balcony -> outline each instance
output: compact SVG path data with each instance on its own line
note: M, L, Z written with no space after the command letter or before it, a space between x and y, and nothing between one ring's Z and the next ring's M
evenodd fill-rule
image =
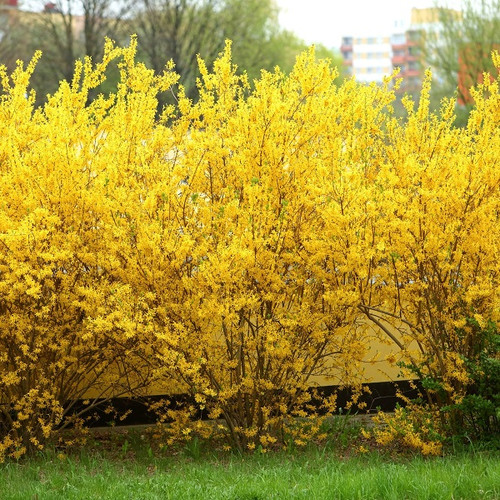
M407 59L405 55L396 55L391 58L391 60L393 65L399 66L407 62Z
M421 75L421 73L419 69L413 69L407 68L403 76L406 78L416 77L420 77Z
M402 44L391 44L391 47L393 52L398 51L407 51L408 45L409 44L406 43Z

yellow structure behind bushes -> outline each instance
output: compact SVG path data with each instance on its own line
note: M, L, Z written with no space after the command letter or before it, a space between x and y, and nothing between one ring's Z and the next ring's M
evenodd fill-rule
M159 386L191 394L198 406L176 413L166 409L163 417L185 419L189 412L204 407L211 418L222 418L229 444L242 450L292 440L301 445L320 431L307 388L320 376L356 388L373 375L363 371L374 341L385 344L391 353L387 366L401 361L412 368L407 375L440 379L444 392L428 392L429 402L445 405L462 397L469 383L465 362L483 325L499 316L500 103L499 80L488 79L472 91L476 104L466 129L453 128L454 100L445 100L438 116L429 112L430 74L425 80L418 107L406 98L407 121L392 117L395 77L388 77L382 86L361 85L350 79L336 86L337 72L325 61L316 61L313 49L299 56L291 75L264 72L252 86L232 67L229 42L210 72L200 60L199 101L192 102L179 89L176 104L157 112L157 94L171 90L178 78L169 64L160 76L135 61L136 40L120 49L107 42L102 62L76 62L73 82L63 82L42 108L35 109L29 80L38 56L24 70L21 63L11 76L0 68L0 362L0 455L17 457L51 439L71 413L71 401L88 397L88 412L102 398L130 393L144 394ZM121 77L116 93L88 102L89 91L99 85L109 64L118 64ZM333 411L334 399L321 401L322 412ZM187 424L172 427L187 436L191 431Z

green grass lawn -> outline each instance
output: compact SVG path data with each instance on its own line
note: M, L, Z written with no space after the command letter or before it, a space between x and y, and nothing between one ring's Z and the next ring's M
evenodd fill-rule
M176 456L156 457L150 453L131 453L125 448L116 456L87 449L60 460L54 453L17 463L0 464L0 495L1 499L214 499L341 499L500 499L500 457L498 452L489 451L462 453L442 458L402 457L392 458L381 456L374 452L359 456L341 457L333 450L310 449L305 452L260 454L244 456L203 453L192 459L186 451Z

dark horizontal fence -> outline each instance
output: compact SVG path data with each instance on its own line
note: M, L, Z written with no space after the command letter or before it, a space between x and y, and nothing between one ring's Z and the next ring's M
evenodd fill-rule
M104 401L91 412L87 423L88 427L121 426L155 424L158 416L150 409L151 405L163 400L168 400L168 407L172 409L180 408L186 405L195 404L194 398L186 394L171 395L160 395L140 397L115 398ZM348 405L352 401L353 391L348 388L340 388L336 386L326 386L315 389L322 398L337 394L337 414L372 414L378 411L388 412L393 411L397 404L404 405L404 402L396 395L400 393L409 399L416 399L421 389L419 382L400 381L396 382L385 381L365 384L369 391L364 393L359 399L358 404ZM77 414L85 408L82 399L73 405L73 414ZM194 419L208 419L206 410L200 410L195 414ZM106 410L112 407L112 411Z

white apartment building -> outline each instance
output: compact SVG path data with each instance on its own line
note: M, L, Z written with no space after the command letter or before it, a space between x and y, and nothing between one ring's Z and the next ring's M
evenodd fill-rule
M342 40L341 52L348 72L355 75L357 80L361 82L370 82L372 81L381 82L384 77L392 73L391 48L391 41L389 36L367 36L365 37L344 37Z
M389 36L343 36L341 50L344 67L348 73L354 75L359 82L381 82L384 76L391 74L394 68L400 68L400 75L403 79L402 91L411 91L419 87L423 70L426 66L421 49L422 37L424 33L428 40L431 36L434 42L440 42L439 8L427 8L421 9L413 8L409 18L396 21L394 25L394 32ZM449 12L458 17L462 14L458 11L450 10ZM438 71L434 77L439 78Z

